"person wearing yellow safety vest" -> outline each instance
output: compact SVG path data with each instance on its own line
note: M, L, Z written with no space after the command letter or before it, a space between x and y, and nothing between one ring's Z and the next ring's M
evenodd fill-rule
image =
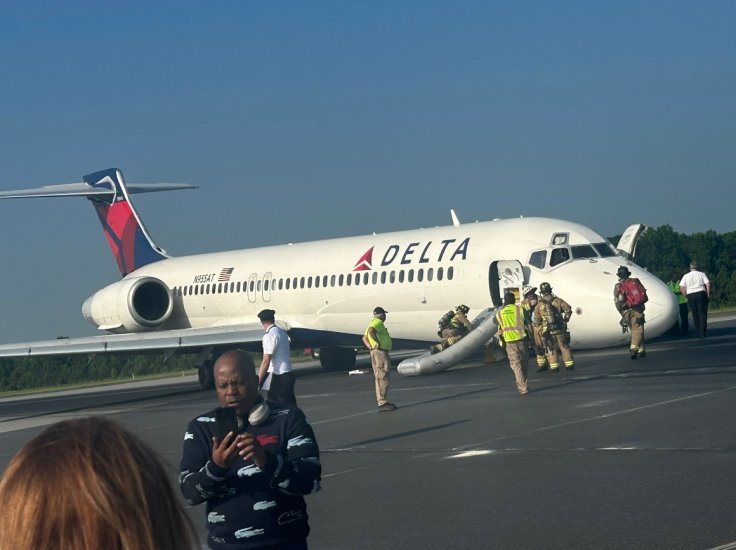
M679 324L679 335L684 336L688 333L688 309L687 298L682 293L680 289L680 282L681 278L677 273L673 273L670 280L666 284L673 292L677 298L679 306L680 319Z
M388 312L378 305L373 311L374 317L369 324L362 338L365 345L370 351L371 362L375 379L375 391L379 411L393 411L398 407L388 401L387 396L389 381L390 359L390 352L392 348L392 340L387 329L384 324Z
M567 302L553 294L551 285L547 282L542 282L539 288L542 297L533 312L533 326L540 331L544 344L545 352L551 373L559 373L558 351L561 356L567 370L574 370L574 362L571 350L569 346L569 335L567 331L567 324L572 314L572 308Z
M528 343L525 322L525 312L523 308L515 304L515 297L513 293L507 291L504 295L503 308L497 312L496 317L499 327L499 332L508 357L510 366L514 374L517 388L521 395L526 395L528 391L527 374L528 352Z
M548 369L548 364L541 332L541 327L534 327L532 320L533 312L539 301L539 297L536 293L537 287L525 286L523 290L523 298L521 305L526 314L526 325L527 333L533 340L533 349L535 353L537 366L537 372L543 371Z

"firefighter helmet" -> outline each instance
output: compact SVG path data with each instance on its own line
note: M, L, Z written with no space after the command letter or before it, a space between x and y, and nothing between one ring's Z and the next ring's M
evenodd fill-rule
M550 284L547 282L543 282L542 284L541 282L539 289L541 294L546 295L544 294L549 294L552 292L552 288Z
M534 287L529 285L525 285L522 291L523 297L525 297L530 294L535 292L537 289L537 287Z
M616 272L618 277L622 279L628 278L631 274L630 270L625 266L620 266Z
M457 311L461 313L466 314L468 313L470 308L467 305L461 304L454 309Z

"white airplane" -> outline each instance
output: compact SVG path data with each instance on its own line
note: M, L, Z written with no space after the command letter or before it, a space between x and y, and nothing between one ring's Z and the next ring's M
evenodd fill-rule
M131 193L193 188L185 184L125 184L121 170L109 169L85 176L82 182L0 193L0 198L83 196L93 202L123 278L93 294L83 302L82 315L104 335L0 345L0 357L114 353L196 353L201 388L211 388L213 359L227 349L235 347L259 351L263 330L255 314L264 308L274 309L280 325L288 331L294 348L319 347L322 366L327 369L354 366L356 349L376 305L389 310L387 325L397 348L423 347L437 341L437 319L461 302L477 313L500 304L505 287L520 283L538 286L545 281L575 309L569 325L574 349L606 347L627 344L612 297L618 266L625 265L645 285L650 299L646 305L646 337L658 337L673 325L679 313L676 298L664 283L623 256L632 254L636 239L627 237L628 249L620 252L596 232L576 223L549 218L524 218L460 224L454 214L452 226L448 226L179 257L171 257L152 240L129 199ZM625 234L634 235L644 226L632 226Z

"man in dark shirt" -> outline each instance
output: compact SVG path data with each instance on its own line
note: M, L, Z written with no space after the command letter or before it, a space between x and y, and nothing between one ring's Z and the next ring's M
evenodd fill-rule
M258 392L258 378L253 361L247 353L234 349L220 356L214 366L215 388L221 406L190 421L184 439L179 480L181 490L189 506L207 502L208 546L213 549L226 550L259 548L306 549L309 530L304 495L319 491L321 469L318 446L313 431L299 408L264 401Z

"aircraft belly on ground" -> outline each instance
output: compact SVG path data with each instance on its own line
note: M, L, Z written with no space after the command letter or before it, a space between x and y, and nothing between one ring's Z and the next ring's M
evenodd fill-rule
M289 326L299 345L357 346L376 305L389 310L386 325L399 346L436 342L437 321L446 311L464 303L475 312L499 305L504 290L548 282L575 310L570 325L574 345L581 347L609 346L623 343L612 294L617 264L626 263L651 293L647 311L647 331L651 337L665 332L678 314L675 297L661 281L621 256L603 237L577 223L547 218L520 218L461 225L455 215L451 226L438 227L172 258L152 240L130 200L130 193L193 188L182 184L159 186L152 184L126 185L120 170L110 169L85 176L83 183L49 186L33 190L0 192L0 199L57 196L87 197L93 204L123 279L91 295L83 304L83 316L95 326L115 334L0 346L0 357L84 353L192 352L238 345L257 350L263 333L255 315L263 308L275 309L279 320ZM206 372L204 382L212 383Z

